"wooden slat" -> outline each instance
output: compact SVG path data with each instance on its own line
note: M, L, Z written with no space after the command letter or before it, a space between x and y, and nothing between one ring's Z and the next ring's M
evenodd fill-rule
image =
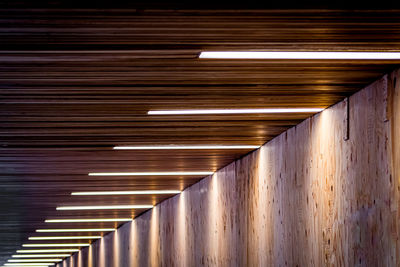
M72 8L51 4L47 7L39 3L37 9L29 3L14 2L0 4L0 73L0 235L0 265L18 249L36 229L50 227L43 222L47 218L105 216L137 216L140 212L113 211L97 212L61 212L55 210L55 206L83 203L87 204L160 202L170 196L126 197L71 197L70 192L85 190L110 190L183 189L200 180L201 176L178 177L92 177L86 174L91 171L200 171L217 170L250 152L249 150L165 151L113 151L113 145L140 144L242 144L261 145L308 117L311 114L268 114L185 116L147 116L147 110L202 108L329 107L399 65L400 61L342 60L200 60L197 55L204 50L244 50L304 51L315 50L344 51L400 51L400 14L398 9L382 10L285 10L214 10L210 8L198 8L180 9L164 3L125 3L126 7L112 8ZM118 225L114 223L102 224L76 224L76 227ZM68 228L71 224L62 224L57 226Z

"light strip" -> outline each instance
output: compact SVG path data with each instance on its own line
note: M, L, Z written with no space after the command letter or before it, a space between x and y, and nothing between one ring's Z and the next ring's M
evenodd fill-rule
M77 252L80 250L78 249L35 249L33 250L18 250L15 252L20 253L51 253L68 252Z
M205 171L198 171L196 172L113 172L93 173L89 173L89 176L174 176L193 175L210 175L214 173L215 172Z
M321 52L317 51L313 52L273 52L251 51L207 51L200 53L199 58L212 59L335 59L372 60L400 60L400 52Z
M70 254L21 254L23 255L19 254L21 255L12 255L13 258L46 258L63 257L68 257L72 255Z
M54 263L48 263L43 262L39 263L5 263L4 266L35 266L39 267L44 266L50 266L56 264Z
M32 240L72 240L89 239L98 239L102 237L100 236L47 236L45 237L30 237L27 239Z
M79 192L72 192L71 195L87 196L100 195L134 195L163 194L178 194L182 192L179 190L138 190L136 191L99 191Z
M158 146L115 146L114 149L117 150L186 150L205 149L256 149L260 147L261 146L251 145L162 145Z
M111 205L105 206L101 205L103 206L65 206L57 207L56 210L101 210L120 209L149 209L153 208L153 205Z
M56 232L100 232L115 231L115 228L94 228L90 229L39 229L35 231L38 232L45 232L49 233Z
M90 244L88 243L59 243L57 244L51 243L43 244L23 244L22 247L81 247L90 246Z
M117 218L113 219L53 219L45 220L46 223L72 223L89 222L125 222L132 221L132 219L130 218Z
M148 111L148 115L194 115L215 114L263 114L268 113L266 114L281 113L315 113L319 112L323 110L323 108L265 108L261 109L209 109L187 110L162 110Z
M54 263L46 263L42 262L40 263L5 263L4 266L37 266L35 267L50 266L56 264Z
M35 262L41 262L46 263L59 262L63 260L61 259L18 259L16 260L8 260L8 262L24 262L22 263L30 262L34 263Z

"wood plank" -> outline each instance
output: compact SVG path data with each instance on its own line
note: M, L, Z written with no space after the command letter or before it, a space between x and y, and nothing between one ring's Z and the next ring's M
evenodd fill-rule
M56 212L55 207L62 204L121 202L135 203L150 200L146 198L72 198L70 192L84 190L128 189L132 190L189 188L203 177L88 177L88 171L115 171L218 170L249 153L249 150L199 151L113 151L112 146L127 144L242 144L262 145L305 119L312 114L272 114L192 116L148 116L147 111L155 109L214 108L329 107L397 67L399 60L372 61L368 60L199 60L198 55L202 50L347 51L398 51L400 47L399 9L364 10L324 9L254 9L216 10L195 5L132 2L110 8L79 6L20 2L7 3L0 1L0 213L3 219L0 223L0 266L38 228L46 227L43 219L76 214ZM173 264L175 258L185 266L199 262L216 263L235 258L241 265L264 263L275 265L284 259L304 265L329 264L322 257L298 256L287 243L279 243L308 237L302 244L307 252L317 253L319 248L310 244L312 227L303 233L302 221L320 227L321 220L337 207L330 207L328 214L313 206L326 198L311 200L297 210L285 195L309 186L326 191L328 201L335 198L329 190L330 182L318 184L300 178L311 168L307 158L297 161L289 157L275 166L275 157L270 150L264 155L269 165L257 167L267 177L275 177L280 172L287 172L289 177L296 176L294 185L272 185L245 170L255 159L236 164L234 168L239 181L231 181L232 166L221 171L215 187L205 182L193 187L212 193L218 188L222 195L214 200L221 206L233 204L213 217L217 233L204 236L182 235L177 224L185 221L186 231L207 232L208 209L217 208L203 198L205 193L188 196L185 208L195 207L189 217L181 218L174 208L180 201L168 198L168 209L145 214L132 224L132 239L129 244L133 254L126 265L127 255L121 253L118 259L110 257L116 246L108 243L128 242L122 234L117 233L118 242L108 236L102 245L94 245L90 253L82 252L81 258L70 260L76 265L88 261L90 266L158 265L163 257ZM327 234L318 240L328 257L334 257L334 250L327 242L335 242L333 222L329 219L320 230ZM276 149L278 154L285 158L291 147L296 147L295 155L318 153L297 146L305 139L290 131L290 145ZM270 250L268 241L257 236L258 225L263 225L263 232L281 251ZM118 216L127 214L123 211L112 213L75 213L84 217L97 215ZM367 141L376 142L372 134L379 125L370 124ZM321 151L327 153L339 142L322 145ZM173 242L168 249L161 246L172 237L183 242ZM291 212L296 213L301 220L297 223L286 217ZM167 196L150 196L154 203L161 203ZM306 214L314 210L319 217L315 223ZM288 236L285 231L289 226L301 230ZM248 211L251 219L242 218L237 210ZM243 250L240 244L247 244L260 250ZM236 247L225 248L222 243L236 243ZM298 202L304 201L304 195L294 194ZM300 172L290 169L291 165L299 166ZM300 129L311 127L313 123L307 122ZM187 252L182 244L186 244L193 249ZM275 208L277 200L285 209ZM268 209L260 209L259 203L264 203ZM143 247L150 249L148 254L143 254ZM334 130L340 130L342 126L334 124ZM218 242L209 248L207 242ZM227 190L235 185L238 191ZM350 255L339 260L344 263ZM272 203L268 195L274 196Z

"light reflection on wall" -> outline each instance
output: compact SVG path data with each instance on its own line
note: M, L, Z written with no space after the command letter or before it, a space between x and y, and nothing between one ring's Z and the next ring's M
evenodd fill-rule
M304 195L308 197L308 202L305 198L297 202L306 206L305 224L307 233L311 232L313 228L320 227L323 229L329 229L321 235L317 235L309 234L302 239L307 240L303 249L306 255L313 255L315 250L313 247L315 243L313 239L320 238L324 238L326 243L332 231L331 216L325 216L328 214L333 214L333 208L331 200L334 200L332 189L336 189L335 177L340 170L340 164L336 165L336 151L343 151L344 128L336 128L339 122L345 123L345 112L346 108L343 101L334 107L325 110L319 114L312 118L312 129L310 133L309 144L304 144L311 149L307 158L312 158L313 162L310 165L308 175L304 174ZM339 168L333 167L338 166Z
M113 257L114 261L113 263L114 267L118 267L119 266L120 258L119 238L119 233L118 229L116 229L113 234L113 243L114 241L113 249Z
M82 256L82 250L79 250L78 253L78 267L86 267L83 265Z
M158 212L159 206L155 206L151 211L150 227L149 236L150 234L149 246L150 256L149 254L150 260L149 258L150 266L159 266L158 258L159 254L158 247L159 249L159 210Z
M106 254L105 247L105 241L103 236L99 241L98 239L99 245L99 252L98 257L99 257L98 261L99 263L99 267L108 267L105 263L105 252Z
M178 214L177 219L178 217L177 226L177 232L178 236L176 242L177 251L178 255L176 255L179 262L183 264L180 266L188 266L187 259L187 243L186 236L187 238L186 213L186 209L185 192L181 192L179 196L179 201Z
M214 173L211 178L211 182L209 185L208 195L209 199L208 208L208 212L206 212L209 220L208 225L208 231L207 229L208 239L206 243L208 245L208 250L206 255L208 259L206 265L216 261L217 260L218 252L218 206L219 208L218 197L219 192L218 187L218 174Z
M311 140L314 141L319 141L318 146L321 155L326 155L322 152L326 152L324 150L324 146L328 143L327 140L328 139L332 138L331 133L332 135L332 129L331 129L333 121L332 120L332 110L330 109L326 109L315 117L313 119L313 125L315 128L315 132L311 134ZM342 133L338 133L338 136L342 136L343 137ZM321 159L320 156L319 159ZM337 108L336 111L337 113ZM344 113L344 108L343 111Z
M69 267L74 267L74 257L69 257L69 261L70 261Z
M88 248L88 267L93 267L93 247L91 244Z
M269 158L268 150L266 146L262 146L257 153L258 159L257 178L256 192L249 192L254 193L259 200L258 203L265 203L265 205L257 205L258 210L254 211L255 220L255 224L258 228L259 232L258 231L257 245L260 249L259 248L258 252L263 251L268 251L268 242L271 238L269 229L273 228L271 219L269 218L272 210L271 204L268 204L268 197L270 197L270 189L272 185L270 183L271 177L268 177L267 173L271 174L272 170L272 159ZM257 257L259 262L266 262L267 255L264 253L258 253Z
M129 257L129 266L138 266L137 261L138 263L138 248L139 242L137 230L137 221L135 220L134 219L131 223L131 228L130 243L131 251Z

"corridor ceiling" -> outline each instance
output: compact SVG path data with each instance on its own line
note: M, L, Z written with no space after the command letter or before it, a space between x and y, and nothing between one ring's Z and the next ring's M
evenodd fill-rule
M99 196L70 196L73 191L147 190L181 190L200 180L205 175L89 176L91 172L178 172L215 171L248 153L253 149L163 150L114 150L116 145L261 145L308 117L312 113L203 115L147 115L149 110L280 108L326 108L362 88L397 66L400 60L241 60L199 59L200 51L400 51L400 10L330 10L326 9L278 10L236 10L145 8L30 8L12 6L0 8L0 266L25 244L44 243L52 241L28 241L28 237L51 235L35 233L36 229L63 228L116 227L123 222L45 224L45 219L92 218L133 218L146 209L59 211L56 207L66 205L153 205L173 195ZM88 233L70 233L65 235L88 235ZM87 242L87 240L74 240L69 242Z

